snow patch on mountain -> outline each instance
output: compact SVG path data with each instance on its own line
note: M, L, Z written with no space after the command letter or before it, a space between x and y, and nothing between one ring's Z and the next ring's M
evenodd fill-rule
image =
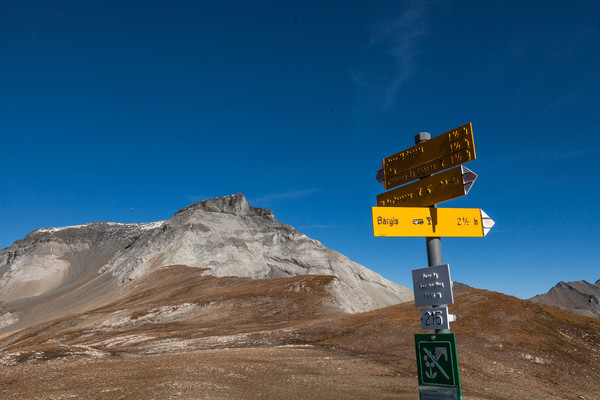
M161 226L165 221L156 221L158 222L142 223L129 223L107 222L102 222L108 226L124 226L135 227L140 229L144 231L147 230L154 229ZM34 231L31 233L54 233L65 230L70 229L76 229L89 227L93 223L85 223L87 224L71 225L73 226L55 227L41 228Z

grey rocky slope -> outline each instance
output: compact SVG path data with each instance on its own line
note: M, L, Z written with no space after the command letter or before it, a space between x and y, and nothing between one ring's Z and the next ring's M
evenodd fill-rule
M94 223L70 227L38 229L8 248L0 250L0 328L13 328L100 304L119 286L143 276L160 266L177 264L208 269L210 274L217 276L237 276L257 279L286 277L301 275L335 275L329 289L339 306L349 312L362 312L410 300L412 295L411 291L386 279L301 233L292 227L277 221L270 210L251 207L243 195L237 194L196 203L179 211L168 220L147 224ZM24 315L41 315L36 320L22 321Z
M127 224L100 222L68 227L39 229L27 235L24 239L16 241L13 246L0 250L0 332L23 327L99 305L110 296L117 286L116 280L108 275L98 274L99 269L113 258L118 251L128 246L140 237L146 230L153 229L160 224Z
M572 282L560 282L545 294L535 296L529 300L536 302L541 303L559 308L582 315L600 318L600 280L593 284L583 280Z

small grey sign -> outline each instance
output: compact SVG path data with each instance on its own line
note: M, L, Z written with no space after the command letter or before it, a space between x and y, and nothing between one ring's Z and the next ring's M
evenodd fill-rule
M451 285L449 266L448 264L414 270L412 270L414 296L415 298L415 306L419 307L440 305L445 304L453 304L453 295Z
M448 307L426 308L420 309L421 319L421 329L425 330L432 329L450 329L449 324L450 320L448 312Z

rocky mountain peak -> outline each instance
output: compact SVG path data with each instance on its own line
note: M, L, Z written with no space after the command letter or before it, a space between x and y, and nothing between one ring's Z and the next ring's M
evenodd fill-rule
M600 318L600 286L597 281L594 285L584 280L579 281L573 281L567 282L561 281L557 284L545 294L535 296L531 299L532 301L556 307L580 314Z
M237 193L232 195L210 199L198 202L176 212L176 216L200 210L201 211L231 214L237 216L265 216L273 218L273 213L271 210L260 208L250 206L245 196L241 193Z
M391 305L412 299L412 291L386 279L303 234L292 227L275 219L271 210L251 207L243 194L238 194L201 201L178 211L171 219L145 224L126 224L110 222L98 222L67 227L38 229L8 248L0 250L0 331L26 325L33 320L23 318L32 313L22 308L23 300L43 318L57 317L67 310L75 311L87 305L98 304L100 298L110 297L121 286L145 277L163 266L182 265L202 270L204 275L219 277L240 277L252 279L273 279L312 275L330 276L326 286L337 306L346 312L361 312Z

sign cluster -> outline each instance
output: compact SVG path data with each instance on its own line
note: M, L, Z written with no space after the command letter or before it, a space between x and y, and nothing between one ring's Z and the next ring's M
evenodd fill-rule
M413 237L484 237L495 223L481 209L459 209L430 207L436 204L466 195L478 176L461 164L475 159L475 150L471 122L451 131L444 133L384 159L376 177L386 190L393 189L377 196L377 207L372 208L374 236Z
M381 166L377 172L376 178L387 191L377 196L377 206L372 208L374 236L413 237L485 237L495 222L481 209L436 208L436 204L466 195L477 178L476 174L461 164L475 159L475 150L471 122L383 159ZM422 330L434 329L436 334L415 334L415 340L420 396L420 400L440 400L461 399L461 393L454 333L449 333L450 324L456 317L448 313L448 304L454 304L449 264L436 265L412 271L415 306L420 308Z

